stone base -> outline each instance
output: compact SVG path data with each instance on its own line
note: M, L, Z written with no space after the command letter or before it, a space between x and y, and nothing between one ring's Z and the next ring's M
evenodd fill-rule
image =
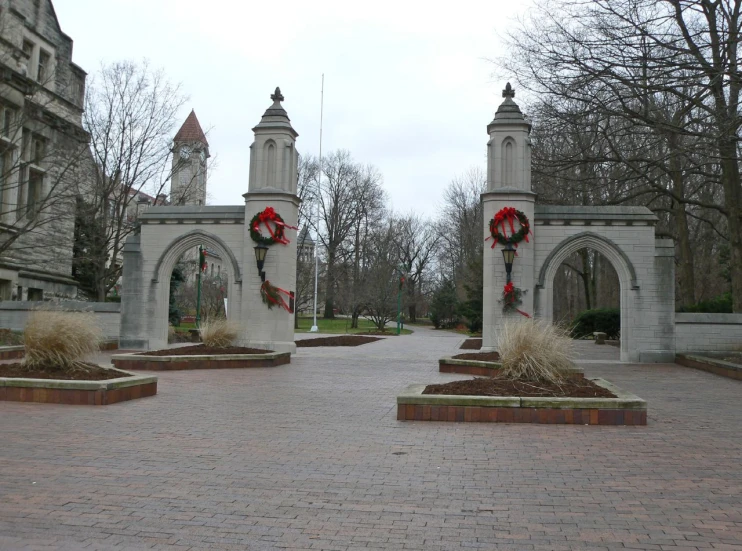
M425 385L411 385L397 399L398 408L397 419L404 421L492 422L558 424L623 425L647 425L647 407L645 401L634 395L618 388L602 379L592 379L595 383L608 389L615 394L618 398L552 398L496 397L441 395L422 395Z
M682 354L678 354L675 359L675 363L685 366L698 369L733 379L742 380L742 369L739 365L718 359L700 355Z
M116 368L137 371L150 370L162 371L171 370L224 369L268 367L273 367L290 363L290 353L271 352L264 354L233 354L211 355L190 355L152 356L136 354L121 354L112 356L112 363ZM177 352L177 348L172 351Z
M638 362L641 363L675 363L675 352L672 350L651 350L649 351L640 351Z
M124 377L100 381L81 381L11 378L0 378L0 401L31 402L76 405L105 405L157 395L157 378L152 376L144 376L128 373Z

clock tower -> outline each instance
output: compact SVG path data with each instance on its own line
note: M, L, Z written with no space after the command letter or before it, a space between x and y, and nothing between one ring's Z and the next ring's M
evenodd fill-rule
M203 206L206 202L207 168L207 160L210 156L208 142L193 109L173 139L173 147L172 170L170 196L170 203L174 206L184 205Z

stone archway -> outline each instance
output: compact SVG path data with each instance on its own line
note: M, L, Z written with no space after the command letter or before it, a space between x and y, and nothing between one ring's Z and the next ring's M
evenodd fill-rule
M216 251L222 258L226 259L225 266L228 277L227 291L231 304L227 313L230 320L239 321L241 314L241 293L242 277L239 264L233 252L229 247L219 236L201 229L194 229L174 238L163 250L158 259L152 274L151 284L154 289L156 314L153 318L155 323L151 334L157 339L163 339L167 342L168 318L157 314L168 311L170 288L170 276L177 261L184 253L201 245Z
M534 307L537 317L552 321L553 317L554 280L559 266L572 254L584 248L591 248L602 254L612 265L618 276L620 287L621 341L621 361L629 361L631 356L630 351L635 349L631 321L636 315L636 293L640 288L635 268L629 257L615 242L604 236L591 231L585 231L566 238L554 247L541 265L535 287Z

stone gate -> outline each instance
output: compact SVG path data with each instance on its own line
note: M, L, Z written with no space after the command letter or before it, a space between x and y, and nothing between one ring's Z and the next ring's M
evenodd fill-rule
M529 243L520 242L512 270L512 279L515 285L525 291L521 308L525 313L550 321L553 317L554 278L560 265L572 253L587 247L600 252L614 267L620 281L621 323L621 361L654 362L674 361L675 338L674 271L674 241L655 237L656 216L646 207L599 207L539 205L531 187L530 124L514 101L514 92L509 84L503 92L504 100L488 128L489 140L487 146L487 190L482 196L484 212L483 238L490 238L489 221L502 207L513 207L523 212L530 220L533 233ZM500 301L507 278L500 245L493 249L486 245L484 260L483 350L495 350L497 336L507 318L521 314L503 313Z
M255 137L250 149L249 185L244 206L209 206L153 207L139 217L141 224L137 233L129 237L124 248L120 348L156 350L167 346L170 278L174 265L183 253L200 245L216 251L223 260L228 277L228 318L237 322L243 330L240 345L294 353L294 314L278 306L269 309L262 301L260 290L263 282L257 268L249 226L250 219L270 205L290 227L297 224L299 200L297 196L298 156L296 149L296 134L282 105L283 97L278 87L271 97L273 101L254 130ZM288 244L272 244L267 253L264 266L265 279L277 287L287 290L295 289L297 232L287 230Z

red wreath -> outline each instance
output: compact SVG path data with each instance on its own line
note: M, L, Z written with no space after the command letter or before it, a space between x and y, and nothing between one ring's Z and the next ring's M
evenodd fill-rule
M264 210L253 217L250 222L250 234L252 239L256 242L262 245L270 245L274 243L288 244L289 240L285 237L284 232L285 228L297 230L297 227L290 226L285 223L280 215L276 212L274 208L269 206ZM260 226L262 223L267 229L270 236L262 236Z
M528 235L531 233L530 228L530 223L526 215L513 207L505 207L499 211L495 215L489 222L489 228L491 236L484 240L494 239L491 248L495 248L497 243L504 245L511 244L517 248L518 244L523 240L529 242ZM519 223L520 229L516 232L514 221ZM507 231L508 226L510 230L510 235L508 238Z

